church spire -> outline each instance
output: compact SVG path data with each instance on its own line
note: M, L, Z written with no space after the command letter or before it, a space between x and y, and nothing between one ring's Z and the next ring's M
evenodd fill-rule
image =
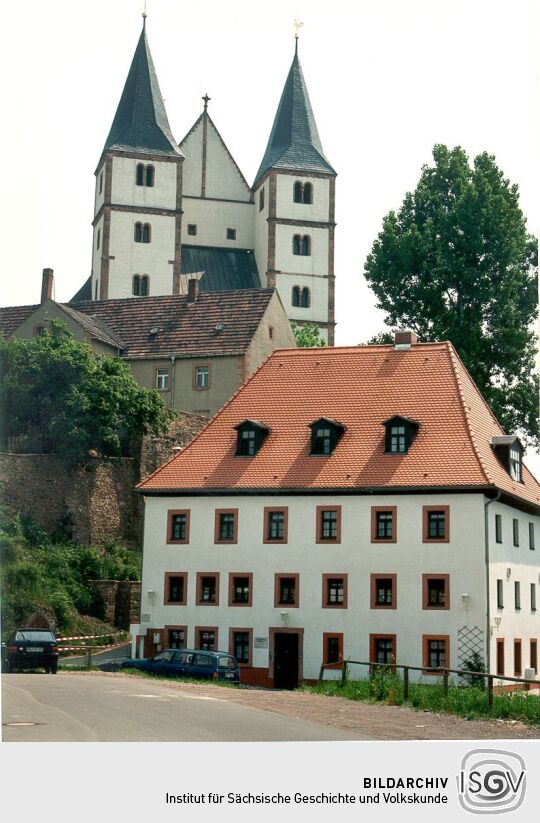
M146 14L143 14L143 27L124 88L109 135L105 143L104 150L113 149L169 155L182 156L171 132L146 36Z
M299 172L320 172L334 175L335 172L324 155L298 55L298 35L295 35L295 54L282 94L266 150L255 180L254 189L260 179L270 169L281 169Z

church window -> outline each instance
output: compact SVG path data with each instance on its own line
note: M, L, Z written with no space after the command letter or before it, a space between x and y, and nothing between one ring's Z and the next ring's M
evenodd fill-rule
M187 234L191 236L196 236L197 234L197 225L195 224L188 224L187 227Z
M136 167L136 185L141 186L145 185L145 166L139 163Z
M306 256L311 256L311 239L309 235L304 235L302 239L301 251L301 255Z
M97 234L96 244L96 248L99 249L100 247L100 229L98 229Z
M264 188L262 188L259 193L259 211L261 211L264 209L265 201L265 193Z
M296 307L300 306L300 287L295 285L292 289L292 306Z
M96 300L98 299L99 289L99 281L100 280L96 279L95 286L95 290L94 299Z
M236 238L236 229L232 228L227 228L226 232L226 236L228 240L235 240Z
M146 187L154 187L155 171L154 166L150 165L146 167Z
M138 296L149 296L149 275L144 275L134 274L132 282L132 291L133 295Z
M140 277L138 274L134 274L132 280L132 291L133 295L138 296L140 295Z
M135 222L134 238L135 242L142 242L142 223L138 222L136 224Z
M310 308L310 292L309 288L305 287L301 290L300 302L300 306L304 308Z
M293 201L296 203L303 203L303 187L301 182L298 181L294 183L293 196Z
M313 201L313 189L312 184L308 182L304 184L303 191L303 195L302 202L306 204L311 204Z
M142 242L145 243L149 243L151 239L151 227L149 223L145 223L142 228Z
M100 174L99 179L99 194L101 194L103 189L103 170Z
M294 235L293 238L293 254L296 255L301 255L301 251L302 239L300 235Z
M136 185L141 186L153 187L155 178L155 171L154 166L150 165L146 166L142 163L138 163L136 167Z

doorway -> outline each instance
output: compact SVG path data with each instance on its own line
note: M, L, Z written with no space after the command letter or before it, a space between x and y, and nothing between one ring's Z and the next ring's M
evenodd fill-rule
M299 680L299 634L291 632L276 632L274 635L274 688L287 689L293 689L297 688Z

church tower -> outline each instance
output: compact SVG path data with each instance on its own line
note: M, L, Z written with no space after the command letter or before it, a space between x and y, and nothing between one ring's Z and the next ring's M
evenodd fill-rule
M143 28L112 126L97 167L93 229L92 275L92 299L120 298L178 293L180 280L182 193L182 163L184 158L171 132L148 44L144 19Z
M334 345L334 280L335 172L324 155L298 55L298 40L297 36L294 57L282 94L266 150L253 186L255 205L255 253L261 280L277 290L289 318L300 325L307 322L316 324L329 345Z

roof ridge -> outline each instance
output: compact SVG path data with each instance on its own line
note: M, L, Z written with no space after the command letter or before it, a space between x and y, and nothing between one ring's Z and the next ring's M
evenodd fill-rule
M481 469L487 482L493 484L493 481L488 472L488 470L480 453L476 440L469 412L469 408L466 404L460 377L456 367L456 361L460 364L468 376L468 373L463 363L457 354L453 345L450 341L446 341L446 348L448 353L451 366L451 370L455 380L460 400L461 409L464 416L472 447ZM481 398L484 403L485 399ZM474 381L471 380L474 386Z

